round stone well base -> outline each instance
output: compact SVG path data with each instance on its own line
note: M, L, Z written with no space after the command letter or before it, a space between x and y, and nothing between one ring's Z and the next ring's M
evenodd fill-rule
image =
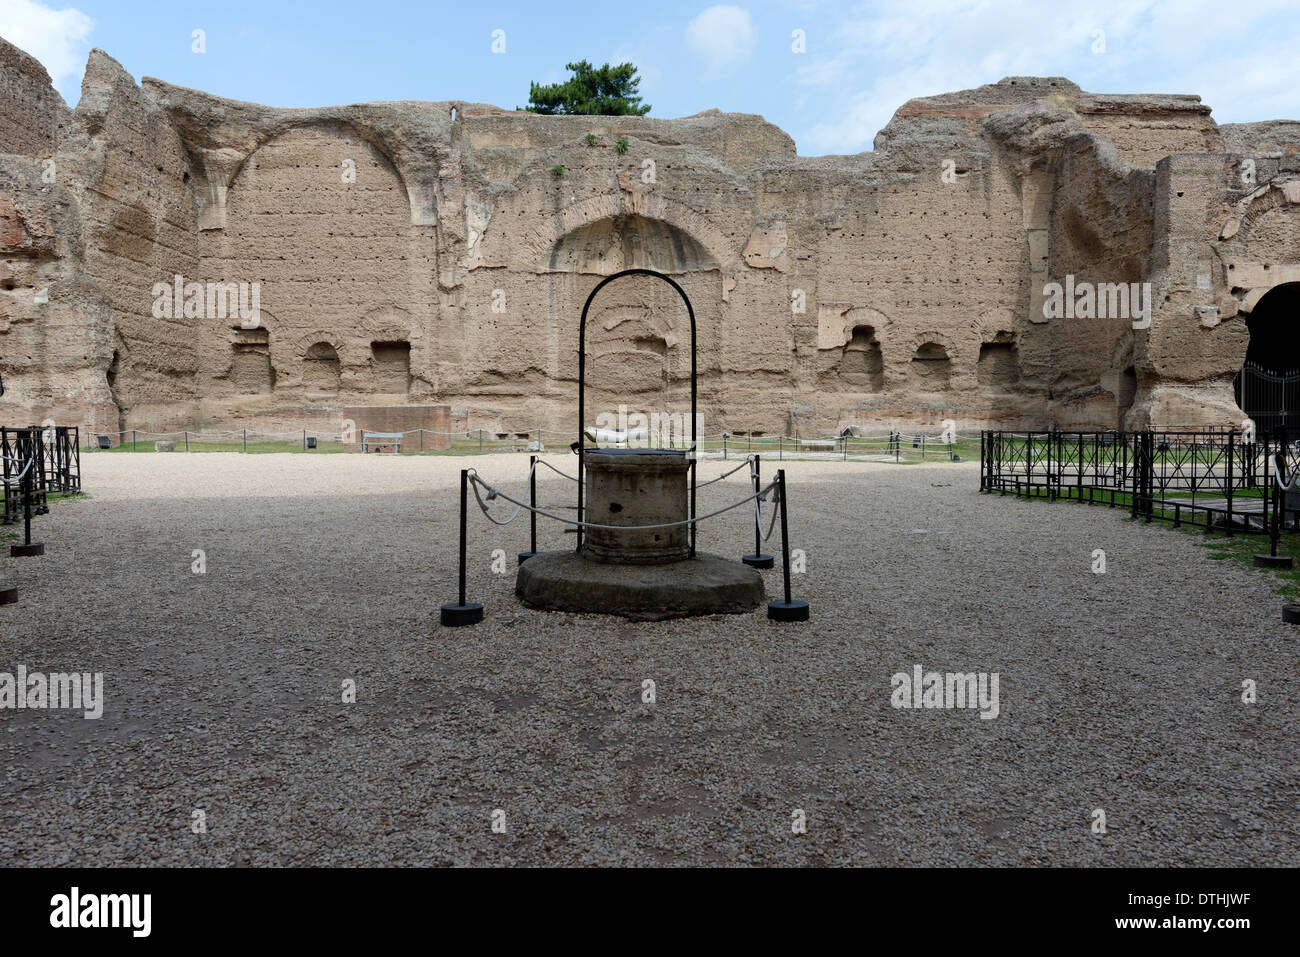
M574 552L551 552L535 556L519 566L515 593L526 606L537 609L617 615L632 620L648 621L722 613L741 613L751 611L766 599L763 578L751 567L704 553L681 561L657 565L614 564L592 561Z

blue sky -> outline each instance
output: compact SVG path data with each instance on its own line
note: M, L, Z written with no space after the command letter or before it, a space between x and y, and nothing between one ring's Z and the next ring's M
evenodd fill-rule
M77 101L87 52L97 45L115 57L137 79L146 75L221 95L281 106L311 106L382 100L462 99L513 107L526 104L529 82L561 80L569 60L630 61L639 66L652 116L675 117L711 108L760 114L793 135L802 155L865 151L892 113L910 97L970 88L1014 74L1065 75L1091 92L1199 93L1220 123L1300 117L1300 58L1294 49L1299 31L1294 0L1259 0L1226 10L1221 0L1115 0L1071 3L1034 0L892 0L870 3L800 1L725 3L625 0L602 7L579 1L567 17L563 3L428 3L379 0L316 3L234 0L196 4L147 0L0 0L0 34L41 59L70 105ZM192 52L194 29L205 30L206 53ZM505 30L505 53L492 53L493 30ZM803 31L805 52L794 52L794 31Z

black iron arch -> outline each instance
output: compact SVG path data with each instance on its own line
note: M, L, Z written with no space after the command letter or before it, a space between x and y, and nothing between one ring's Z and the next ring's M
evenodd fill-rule
M679 295L687 308L690 325L690 379L691 399L690 422L691 435L690 456L690 555L695 556L696 528L694 521L696 513L697 381L697 350L696 321L693 307L684 289L669 276L647 268L630 268L613 274L600 281L588 296L581 313L579 333L579 367L578 371L579 401L579 433L577 447L579 457L577 518L582 523L584 514L585 468L585 329L590 306L601 290L614 280L631 275L645 275L662 280L670 285ZM581 549L583 534L581 524L577 529L577 550Z

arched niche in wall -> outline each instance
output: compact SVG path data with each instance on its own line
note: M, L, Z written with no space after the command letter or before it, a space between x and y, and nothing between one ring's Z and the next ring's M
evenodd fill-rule
M948 345L938 336L925 337L916 347L909 362L908 377L910 387L920 391L931 392L944 391L949 388L952 374L952 362Z
M358 318L374 311L377 298L404 297L429 286L412 280L433 273L435 254L430 246L425 261L415 254L404 184L389 160L347 124L298 127L271 139L250 155L236 175L228 194L225 230L200 234L200 274L259 285L261 306L276 311L273 360L286 386L301 379L305 349L317 341L331 341L339 355L345 392L349 388L348 359L338 340L358 335ZM399 298L395 301L418 313L422 303ZM399 338L410 338L410 322L406 322Z
M607 217L587 223L565 234L552 246L546 267L547 271L609 275L631 268L651 269L668 274L719 269L717 261L697 239L670 222L631 213Z
M307 347L302 360L302 380L304 388L309 392L337 393L340 387L341 371L340 358L334 345L327 341L318 341Z

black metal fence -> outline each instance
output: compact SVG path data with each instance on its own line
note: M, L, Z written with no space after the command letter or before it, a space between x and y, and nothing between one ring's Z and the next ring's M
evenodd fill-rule
M1176 526L1192 525L1226 532L1267 533L1273 496L1273 456L1281 455L1290 475L1300 459L1300 428L1281 427L1257 436L1234 429L1113 432L1076 432L1055 430L1036 432L986 431L981 434L981 491L1129 508L1133 518L1167 521ZM1295 528L1300 499L1281 498L1282 526Z
M28 461L32 461L30 476L31 506L35 515L48 512L47 497L49 493L74 493L81 491L79 429L74 426L33 426L24 428L0 427L0 455L3 459L4 491L3 509L0 524L10 524L23 519L23 485L15 480Z

